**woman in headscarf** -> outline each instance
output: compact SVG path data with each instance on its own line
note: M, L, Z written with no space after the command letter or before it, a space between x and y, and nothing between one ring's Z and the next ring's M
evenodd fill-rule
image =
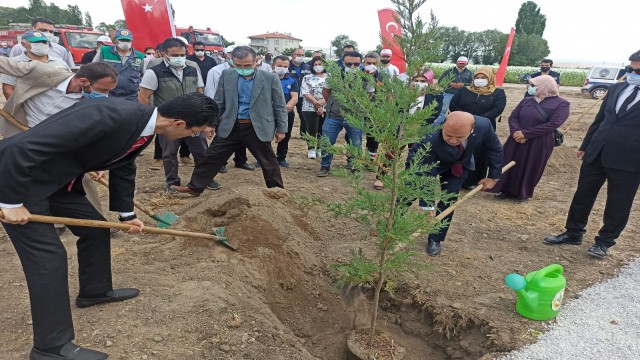
M510 136L504 145L504 165L515 160L516 166L508 172L503 175L498 183L491 191L498 193L495 198L512 198L519 201L524 201L533 196L534 190L542 176L548 160L552 153L555 143L555 137L554 133L568 118L570 111L570 102L558 96L558 85L550 75L542 75L529 80L528 93L533 96L524 98L513 111L509 118Z
M496 118L503 112L506 105L506 96L504 90L500 88L496 88L494 71L489 67L483 67L475 72L472 84L471 86L462 88L456 93L452 99L449 107L450 111L464 111L474 115L484 117L489 119L495 131L496 128ZM482 147L477 147L474 153L475 171L470 172L463 186L468 189L474 188L480 180L486 178L488 171L488 160L485 152Z

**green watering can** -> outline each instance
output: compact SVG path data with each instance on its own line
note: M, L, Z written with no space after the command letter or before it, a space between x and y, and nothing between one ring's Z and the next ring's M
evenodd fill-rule
M508 287L515 291L518 296L516 307L516 311L521 315L529 319L542 321L551 319L557 316L563 299L566 285L566 279L562 276L563 268L560 264L553 264L539 270L531 272L524 277L518 274L512 273L505 277L505 282Z

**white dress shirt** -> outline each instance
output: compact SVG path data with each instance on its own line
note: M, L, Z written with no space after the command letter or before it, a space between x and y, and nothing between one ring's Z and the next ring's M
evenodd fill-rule
M616 113L618 113L623 103L631 94L632 93L635 86L629 84L624 90L622 90L618 98L618 100L616 104ZM640 99L640 93L639 91L635 99L629 105L627 109L631 107L637 103Z
M214 98L217 88L219 79L223 71L232 67L226 62L213 67L207 74L207 79L204 93L211 98Z

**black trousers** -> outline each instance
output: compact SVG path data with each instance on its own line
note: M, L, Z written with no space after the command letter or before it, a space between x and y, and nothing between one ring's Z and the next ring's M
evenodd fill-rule
M602 165L600 155L592 163L582 163L577 189L574 195L569 211L566 224L567 231L584 234L590 213L594 205L597 196L605 181L607 182L607 196L603 219L603 224L594 240L596 244L608 247L614 246L617 239L627 224L634 198L640 185L640 173L609 168Z
M318 115L317 112L305 111L303 113L307 128L306 129L309 135L318 139L322 137L322 124L323 126L325 116ZM308 149L315 148L309 145L308 144Z
M368 152L373 154L377 154L379 146L379 144L376 139L371 136L367 134L366 137L366 147Z
M20 259L26 279L30 298L33 327L34 347L41 349L46 349L62 345L74 339L74 334L70 302L68 279L67 252L52 224L30 222L24 225L15 225L2 223L12 242ZM87 296L101 294L112 290L110 239L109 229L69 226L70 232L79 237L76 243L78 262L79 296ZM95 220L105 220L99 212L92 206L84 195L78 192L62 189L45 200L35 204L24 204L32 214L48 215Z
M277 160L285 160L288 153L289 143L294 123L295 115L294 111L288 113L288 130L283 140L277 144L277 148L276 153Z
M296 106L297 113L300 121L300 136L301 136L306 133L307 133L307 124L306 119L302 110L303 101L299 97L299 100Z
M157 160L162 160L163 157L163 153L162 148L159 141L159 136L156 135L154 141L154 159ZM183 140L181 143L179 151L179 155L181 158L185 157L189 157L191 153L187 143Z
M261 165L262 170L265 183L268 188L277 187L284 188L279 165L278 164L270 142L264 142L259 139L256 134L252 124L244 124L236 123L230 134L225 138L216 136L210 145L206 152L204 161L196 166L192 174L191 180L187 187L197 192L202 192L213 177L215 177L231 155L240 145L246 146L251 153Z
M441 189L445 192L452 194L458 194L462 186L468 175L467 169L464 169L462 175L458 177L452 175L450 170L448 170L444 173L440 174ZM438 233L429 235L429 240L440 242L445 240L450 225L445 226ZM437 207L436 216L450 206L439 200ZM444 222L451 223L454 213L452 212L443 219ZM420 206L423 206L422 201Z
M247 147L245 145L241 144L235 149L235 155L233 159L233 160L236 166L240 166L246 164L248 160L246 152L247 151Z

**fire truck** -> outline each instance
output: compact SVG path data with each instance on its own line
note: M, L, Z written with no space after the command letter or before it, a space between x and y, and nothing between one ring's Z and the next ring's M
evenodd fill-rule
M96 48L97 42L97 38L103 34L100 32L93 30L93 28L76 25L57 25L54 34L58 40L58 44L68 49L72 55L73 59L76 64L80 64L82 56L87 52ZM12 47L20 43L21 34L31 29L30 24L26 23L12 23L5 29L0 29L0 41L7 42L8 46Z
M189 43L188 52L189 56L194 54L193 43L197 41L202 41L205 45L205 50L211 52L215 50L222 51L224 47L224 38L218 31L212 30L208 27L205 29L194 29L192 25L187 28L176 27L176 35L184 37Z

